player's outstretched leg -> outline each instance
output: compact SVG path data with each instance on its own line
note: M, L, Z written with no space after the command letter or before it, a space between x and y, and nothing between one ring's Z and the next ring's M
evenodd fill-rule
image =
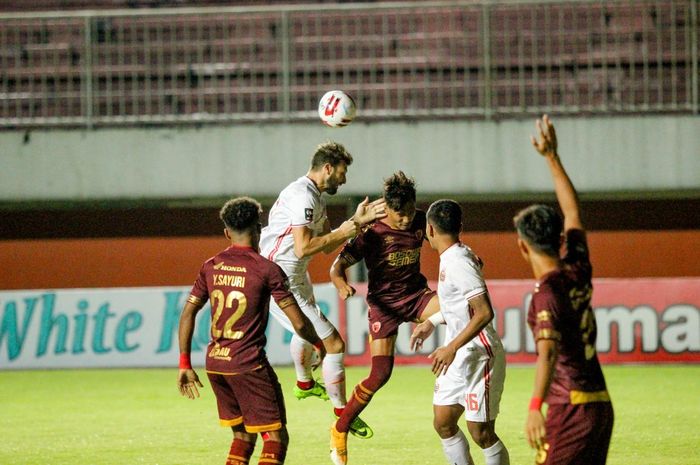
M378 355L372 357L372 363L369 376L365 379L355 386L350 400L337 421L337 429L342 432L351 432L354 436L365 439L372 437L373 433L367 424L359 418L359 415L369 403L374 395L390 378L393 367L393 356Z
M348 460L347 451L347 433L337 431L336 426L336 421L330 426L330 458L334 465L346 465Z

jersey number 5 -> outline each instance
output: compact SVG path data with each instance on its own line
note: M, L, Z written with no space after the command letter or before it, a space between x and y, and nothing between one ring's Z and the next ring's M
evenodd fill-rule
M212 318L211 331L212 339L217 340L222 338L233 340L241 339L244 335L243 331L234 331L233 326L241 317L245 311L247 306L247 301L246 297L242 292L234 290L226 295L219 289L212 291L210 298L212 306L215 310ZM222 315L224 310L233 308L234 302L237 302L237 308L224 323L223 330L217 328L218 322Z

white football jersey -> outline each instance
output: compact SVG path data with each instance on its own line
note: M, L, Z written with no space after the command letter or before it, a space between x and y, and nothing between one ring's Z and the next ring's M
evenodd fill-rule
M482 262L469 247L461 243L456 243L446 250L440 255L440 271L437 291L441 310L447 325L445 344L450 342L467 326L471 318L472 312L468 302L472 298L487 291L481 270ZM464 357L491 357L496 350L502 350L502 344L491 322L475 337L458 351Z
M262 230L260 242L260 251L262 255L280 265L290 278L290 283L292 287L297 278L301 278L305 276L311 256L300 259L294 254L294 241L292 233L292 228L303 226L310 228L314 237L321 234L327 217L326 204L314 182L306 176L302 176L287 186L280 194L269 213L268 225Z

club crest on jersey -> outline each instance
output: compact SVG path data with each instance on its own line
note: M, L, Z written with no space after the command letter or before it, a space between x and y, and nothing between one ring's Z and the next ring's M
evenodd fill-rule
M306 208L304 211L306 221L312 221L313 219L313 209L311 208Z
M381 322L373 322L371 328L373 333L378 333L381 328Z
M446 277L446 273L444 269L440 271L439 278L440 281L445 281Z
M415 234L417 239L422 240L424 233L425 232L421 229L420 229L415 232Z
M385 236L384 239L384 243L388 245L393 243L395 240L396 239L392 236Z

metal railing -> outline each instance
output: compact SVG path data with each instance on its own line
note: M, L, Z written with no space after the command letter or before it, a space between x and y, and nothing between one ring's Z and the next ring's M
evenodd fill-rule
M488 1L478 2L443 1L395 3L138 10L116 10L21 14L0 13L0 127L73 125L78 126L280 120L289 121L315 118L318 99L327 89L340 88L354 95L363 118L439 117L464 116L487 118L515 117L545 111L561 113L628 113L651 112L698 113L699 39L698 0L578 1Z

